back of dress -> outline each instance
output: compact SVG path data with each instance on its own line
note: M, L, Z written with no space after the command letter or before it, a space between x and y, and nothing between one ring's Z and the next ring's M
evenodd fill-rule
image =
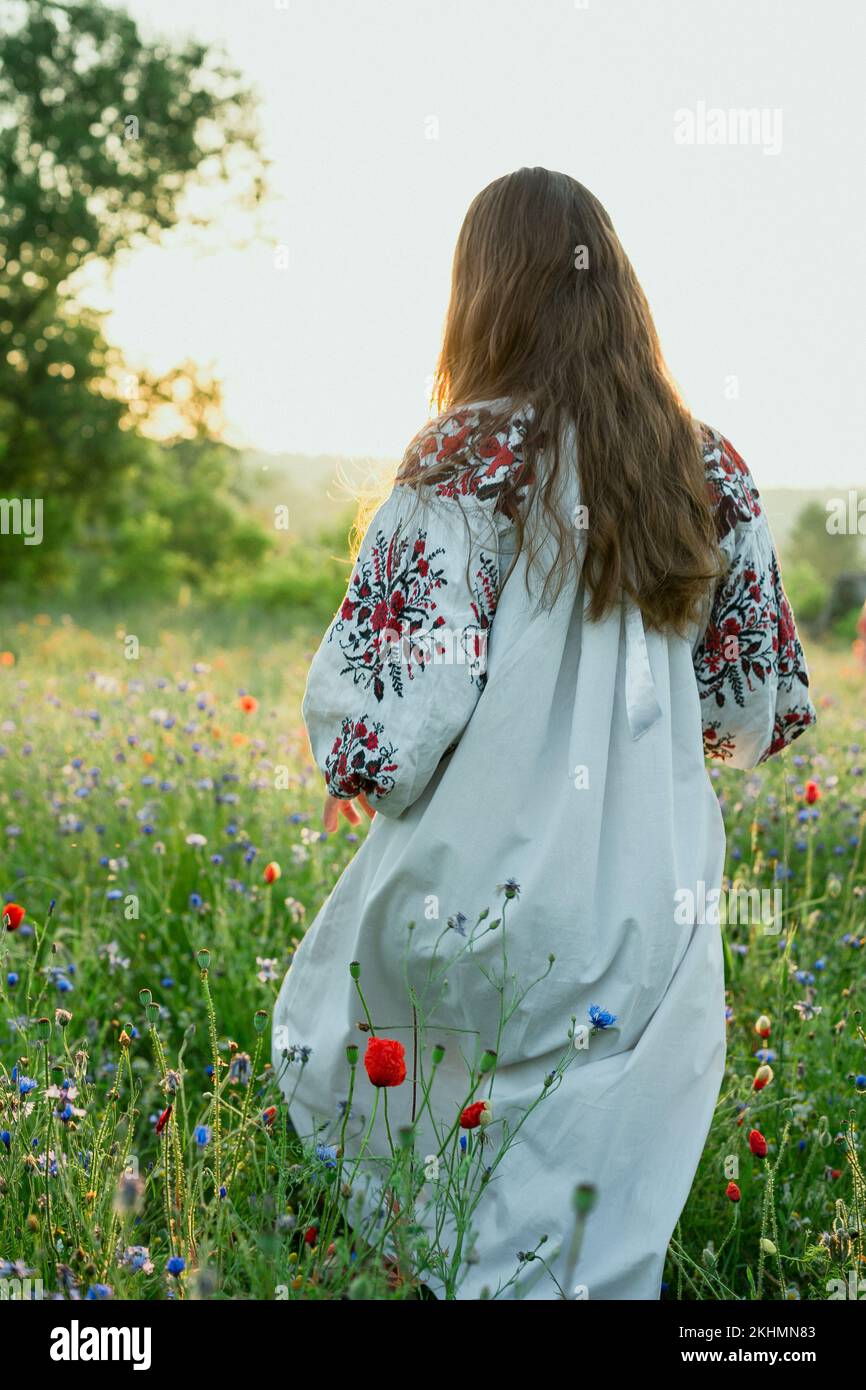
M367 531L345 599L313 661L303 707L312 747L332 794L350 798L363 790L381 814L305 938L283 985L275 1016L275 1057L298 1131L331 1136L347 1094L346 1043L357 1039L358 1004L348 965L360 961L373 1027L406 1044L414 1075L392 1098L391 1125L412 1122L426 1049L438 1040L447 1049L418 1130L418 1152L433 1152L467 1096L467 1080L486 1048L497 1054L486 1146L497 1172L473 1215L483 1277L470 1262L461 1272L461 1297L510 1281L517 1253L547 1235L567 1245L573 1188L583 1181L599 1193L575 1276L593 1298L656 1298L665 1250L705 1140L724 1067L724 987L719 923L699 910L722 880L725 832L703 753L748 768L785 745L813 721L806 671L756 488L732 445L703 428L705 462L728 571L712 597L706 629L690 639L646 631L638 607L625 601L600 622L588 620L585 584L576 572L550 608L538 602L544 570L513 558L513 527L497 505L504 480L521 467L527 416L515 411L507 430L483 436L484 404L443 416L414 441L420 458L454 458L454 472L422 496L396 486ZM284 1055L287 1042L313 1049L300 1076ZM582 525L576 485L563 502ZM387 1135L374 1128L373 1152L387 1151ZM366 1116L356 1092L356 1129Z

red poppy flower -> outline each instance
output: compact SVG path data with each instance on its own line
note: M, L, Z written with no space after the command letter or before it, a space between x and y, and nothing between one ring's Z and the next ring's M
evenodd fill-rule
M318 1228L315 1226L309 1226L305 1232L304 1237L305 1243L309 1246L314 1246L316 1243L318 1235Z
M365 1069L372 1084L378 1087L393 1087L402 1084L406 1078L405 1051L403 1044L396 1040L374 1037L369 1037L367 1044L364 1060Z
M756 1129L752 1129L749 1134L748 1139L750 1149L753 1154L758 1157L766 1157L768 1150L767 1142L763 1135Z
M273 1106L266 1108L262 1115L263 1123L267 1126L271 1125L276 1117L277 1113L277 1108Z
M818 785L815 781L809 780L805 786L805 799L807 803L812 804L818 801L822 795Z
M271 884L280 878L281 874L281 870L280 866L277 862L273 861L266 865L264 872L264 879L266 883Z
M14 931L19 928L26 915L26 909L15 903L7 903L2 910L3 918L6 926L9 931Z
M160 1134L165 1128L171 1116L173 1106L169 1104L159 1117L155 1127L155 1133Z
M489 1121L492 1112L489 1101L479 1101L471 1104L464 1109L460 1118L460 1127L466 1129L475 1128Z
M240 697L238 702L240 709L246 713L255 713L258 708L258 701L254 696L247 694Z
M735 1182L731 1181L727 1186L726 1191L726 1196L734 1203L739 1202L741 1198L741 1193L739 1187Z

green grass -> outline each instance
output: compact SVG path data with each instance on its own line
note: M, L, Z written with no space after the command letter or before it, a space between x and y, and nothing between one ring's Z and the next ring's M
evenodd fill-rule
M0 830L4 845L0 893L27 909L24 926L2 938L0 1068L0 1276L41 1278L45 1292L110 1288L116 1298L190 1297L255 1298L416 1297L427 1273L442 1273L442 1255L426 1246L407 1213L419 1190L418 1161L398 1138L386 1172L406 1219L389 1230L399 1256L400 1278L388 1277L376 1238L369 1248L347 1224L344 1162L322 1163L291 1135L270 1065L269 1011L292 950L356 846L351 831L320 837L321 780L309 762L298 705L313 637L287 634L273 616L254 620L226 646L193 619L161 629L142 616L133 626L139 654L130 660L123 630L99 632L45 617L6 628L1 643L16 660L0 667ZM856 1080L866 1069L860 1014L866 956L866 870L863 841L866 740L862 677L837 653L812 656L821 721L816 733L752 776L721 770L717 782L729 830L729 872L743 886L784 888L783 931L773 936L749 926L728 927L729 1068L706 1151L668 1258L666 1298L828 1297L828 1280L863 1271L864 1200L857 1119L866 1099ZM445 1144L441 1187L468 1239L474 1186ZM773 1081L754 1092L760 1014L770 1015ZM751 1156L746 1137L756 1127L769 1141L766 1160ZM802 786L809 777L819 783L821 799L807 809ZM283 869L277 883L265 885L263 867L274 859ZM237 702L242 690L255 695L258 708L246 713ZM732 1204L725 1190L735 1171L742 1200ZM171 1257L186 1261L178 1277L166 1272ZM591 1221L591 1193L575 1219Z

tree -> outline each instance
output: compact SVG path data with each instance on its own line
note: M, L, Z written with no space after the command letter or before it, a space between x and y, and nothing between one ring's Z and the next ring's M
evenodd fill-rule
M125 368L119 353L104 340L99 317L76 304L75 273L94 259L107 262L143 238L157 238L188 216L184 199L193 186L229 188L233 205L256 206L264 187L251 99L234 71L201 44L145 43L130 16L92 0L72 3L32 0L26 5L0 2L0 335L0 495L43 499L45 542L39 547L0 545L0 581L60 580L75 546L101 536L104 550L129 533L132 478L159 480L166 496L186 488L196 499L208 490L230 551L235 514L220 500L229 478L230 452L214 441L208 420L208 390L190 373L183 450L168 446L160 453L146 436L148 421L141 399L159 403L158 383L131 401L124 392ZM190 549L179 569L198 573L202 534L179 524L148 527L147 534Z
M817 501L806 504L799 513L792 529L787 546L788 551L797 564L808 565L825 581L831 581L843 573L856 571L862 567L861 550L861 539L856 532L835 534L828 525L828 512L823 504Z

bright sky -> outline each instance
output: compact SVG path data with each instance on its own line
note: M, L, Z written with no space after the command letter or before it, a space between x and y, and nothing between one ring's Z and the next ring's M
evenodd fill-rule
M863 315L866 138L861 107L865 7L827 0L435 0L125 0L145 31L220 41L260 94L262 127L271 169L273 242L203 253L184 238L132 253L114 275L108 330L134 364L163 369L190 356L222 377L233 440L271 450L396 458L422 422L446 304L453 244L470 199L490 180L521 165L541 164L573 173L603 200L646 289L669 364L694 412L732 437L763 486L862 485L865 357ZM709 143L714 128L735 137L726 113L742 108L762 110L764 125L748 143ZM286 248L287 268L277 267L276 244Z

